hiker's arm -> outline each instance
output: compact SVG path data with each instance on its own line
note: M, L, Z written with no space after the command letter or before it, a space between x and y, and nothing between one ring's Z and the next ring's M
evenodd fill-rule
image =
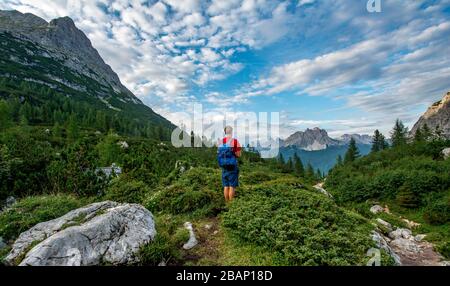
M241 155L242 151L241 153L242 148L239 142L237 140L236 143L237 141L236 151L235 153L236 157L239 157L237 158L241 157L242 153Z

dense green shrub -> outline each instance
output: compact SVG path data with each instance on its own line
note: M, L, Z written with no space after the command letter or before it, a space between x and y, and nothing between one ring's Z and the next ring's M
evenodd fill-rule
M188 170L169 186L161 188L155 193L148 196L144 203L146 207L153 211L163 211L175 214L183 214L190 213L199 216L208 216L216 214L222 210L224 206L224 202L221 187L221 182L218 169L213 169L200 167Z
M0 214L0 237L2 237L6 240L12 240L18 237L19 234L27 230L36 224L40 222L46 221L57 218L72 210L83 206L88 203L86 199L82 199L69 195L45 195L43 196L33 196L25 198L19 201L10 208Z
M256 186L244 194L231 204L229 211L223 214L223 225L236 240L256 245L264 249L275 252L277 264L284 265L345 265L364 264L366 251L372 246L369 234L371 227L361 216L346 211L336 206L334 202L320 195L302 190L282 187L277 187L264 191L265 188Z
M125 177L123 178L118 178L114 179L108 187L105 192L104 199L124 203L142 203L144 197L152 192L151 188L147 186L144 182L134 180L130 180Z
M339 203L356 202L362 202L370 198L390 200L395 200L403 206L412 207L419 207L426 204L425 199L430 193L445 192L450 186L450 160L435 160L437 150L449 143L438 141L419 145L407 145L374 153L357 160L353 163L338 166L331 171L326 182L326 188L334 194Z
M437 200L439 201L434 201L429 203L426 207L424 211L424 219L429 223L435 225L443 224L449 222L450 220L450 201L448 200Z

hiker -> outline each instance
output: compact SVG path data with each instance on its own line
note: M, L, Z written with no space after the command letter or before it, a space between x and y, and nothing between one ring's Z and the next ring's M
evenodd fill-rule
M232 137L233 133L233 128L230 126L226 126L224 130L225 136L220 142L219 140L218 154L217 156L219 165L222 169L222 183L224 188L224 192L225 202L229 202L232 201L235 195L235 189L239 186L238 179L239 173L238 162L237 158L241 157L241 148L240 144L237 139Z

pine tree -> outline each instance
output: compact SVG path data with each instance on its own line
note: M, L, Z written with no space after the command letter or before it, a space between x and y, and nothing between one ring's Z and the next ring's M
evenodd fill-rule
M344 164L346 164L350 163L354 161L359 157L360 157L359 151L356 145L356 140L355 142L354 138L351 138L349 145L349 147L345 155L344 160Z
M278 157L278 165L281 167L283 167L285 163L285 161L283 155L280 153Z
M375 130L372 141L372 145L371 152L377 152L385 149L389 146L388 145L383 134L377 130Z
M397 119L393 129L391 133L392 143L392 147L397 147L405 145L407 142L407 136L408 130L404 125L401 120Z
M287 166L287 171L289 172L293 172L294 170L294 166L292 158L289 158L288 162L287 163L287 164L286 168Z
M425 141L423 133L421 129L422 128L418 128L416 131L416 133L414 135L414 142L416 143L420 143Z
M0 130L3 130L8 128L12 124L10 108L7 102L2 100L0 102Z
M79 130L78 123L76 119L75 115L71 115L69 119L68 128L67 127L68 137L73 140L74 140L78 138L79 136Z
M341 155L338 155L336 165L341 166L343 164L343 160Z
M294 153L293 159L294 161L294 167L295 171L298 176L303 177L305 176L305 172L303 164L300 158L297 154L298 153Z
M309 163L308 163L305 176L306 178L311 180L315 180L315 172L313 166Z
M319 168L318 170L317 168L316 174L316 178L319 180L321 180L323 178L322 173Z
M380 135L381 135L378 129L376 130L375 131L372 140L372 145L371 152L376 152L380 151Z
M431 139L432 135L432 133L428 125L425 123L422 128L422 132L423 138L427 141Z

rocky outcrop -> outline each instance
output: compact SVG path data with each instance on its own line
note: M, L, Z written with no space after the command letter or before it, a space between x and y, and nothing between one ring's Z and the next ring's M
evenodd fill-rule
M450 158L450 148L447 148L443 149L441 153L442 153L444 159L446 160Z
M74 210L59 218L49 221L40 223L22 233L13 245L11 251L4 261L9 265L34 266L82 266L108 264L117 265L126 265L138 262L137 254L141 246L151 242L155 237L156 233L154 220L152 214L142 206L134 204L121 204L109 201L96 203Z
M450 138L450 91L443 98L443 99L435 103L422 115L418 121L414 126L411 131L411 135L413 136L419 128L424 128L422 127L426 124L431 131L435 131L437 127L441 130L442 134L441 135L447 138Z
M389 237L391 240L389 244L395 253L400 257L401 265L406 266L443 266L447 264L439 253L435 252L433 244L429 242L423 241L424 235L419 235L413 236L411 231L409 229L397 228L396 230L389 233Z

